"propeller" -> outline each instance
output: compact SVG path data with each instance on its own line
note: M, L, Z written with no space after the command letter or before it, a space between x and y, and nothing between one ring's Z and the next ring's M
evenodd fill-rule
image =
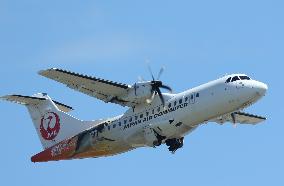
M148 102L146 103L151 103L153 101L155 94L159 94L158 95L164 107L165 105L165 101L160 89L161 88L168 90L170 92L172 92L173 91L171 87L168 86L163 84L163 82L159 80L161 76L164 71L164 67L161 68L158 74L158 77L156 81L155 78L151 69L150 65L148 65L148 69L152 78L152 81L150 83L152 87L151 90L152 94L151 98L146 100Z

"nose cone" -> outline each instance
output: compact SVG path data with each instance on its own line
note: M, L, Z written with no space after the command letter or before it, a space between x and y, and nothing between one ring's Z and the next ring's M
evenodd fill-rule
M255 87L257 91L257 95L258 93L260 96L264 96L268 88L268 87L265 83L259 82L258 81Z

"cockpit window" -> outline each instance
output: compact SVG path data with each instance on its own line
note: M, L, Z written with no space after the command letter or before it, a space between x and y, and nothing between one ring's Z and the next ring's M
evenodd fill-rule
M234 76L231 81L232 82L239 80L240 80L238 76Z
M226 83L229 83L231 81L231 77L229 77L226 81Z
M252 79L247 76L239 76L241 80L249 80Z

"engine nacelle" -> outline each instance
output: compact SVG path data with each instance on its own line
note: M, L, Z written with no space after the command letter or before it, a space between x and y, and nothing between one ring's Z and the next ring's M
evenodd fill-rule
M151 82L137 82L139 83L135 83L128 91L127 96L126 94L123 98L123 100L133 102L141 103L146 102L146 100L151 98L152 94L152 87Z

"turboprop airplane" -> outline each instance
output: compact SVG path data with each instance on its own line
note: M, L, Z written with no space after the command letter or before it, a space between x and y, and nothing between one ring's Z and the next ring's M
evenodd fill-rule
M162 81L156 80L153 75L151 81L140 81L131 86L124 84L84 75L60 69L54 68L38 72L43 76L64 84L70 88L101 100L107 103L113 103L130 108L123 114L112 118L90 121L81 121L66 113L72 110L72 107L53 100L45 93L36 94L32 96L12 95L1 97L2 99L25 105L28 109L44 150L31 158L31 162L41 162L85 158L109 156L129 151L139 147L156 147L166 143L170 152L174 153L175 151L183 146L184 136L190 133L200 125L210 122L215 122L222 125L226 122L255 125L267 119L264 117L246 113L243 110L256 102L265 95L268 88L266 84L252 79L244 74L237 74L227 75L218 79L180 93L174 94L169 86L164 85ZM170 91L170 93L162 93L160 88ZM162 75L163 69L162 68L158 76Z

